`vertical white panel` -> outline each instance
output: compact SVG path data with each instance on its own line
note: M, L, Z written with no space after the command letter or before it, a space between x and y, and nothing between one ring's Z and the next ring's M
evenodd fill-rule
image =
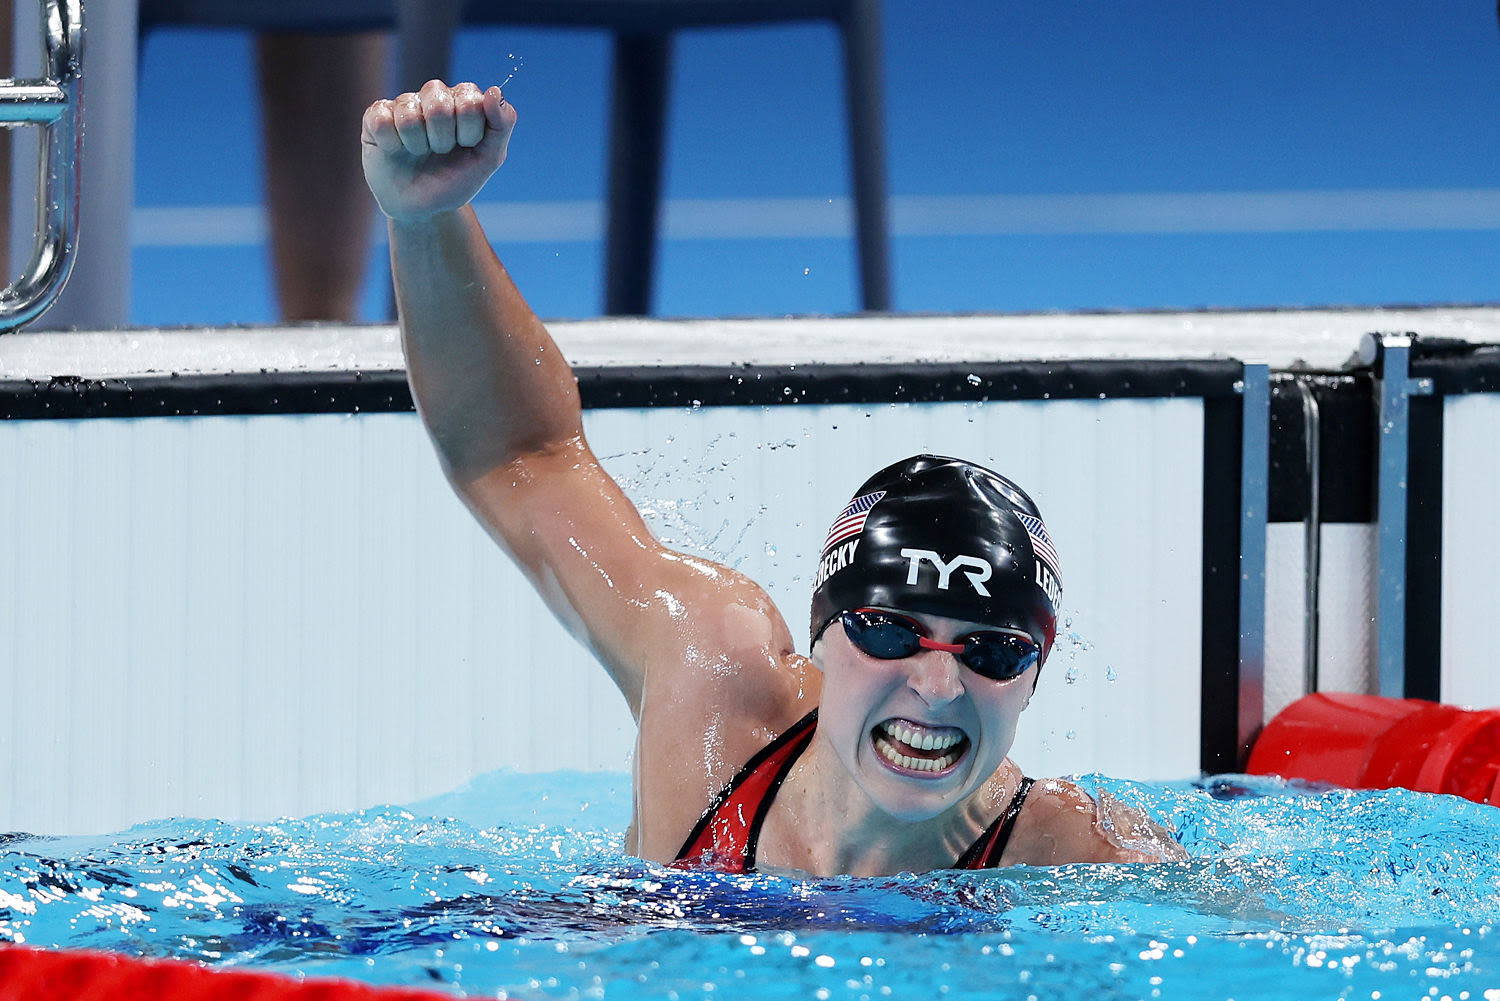
M64 808L55 790L67 788L68 749L66 742L68 720L58 712L65 704L68 636L60 634L70 607L66 580L45 568L59 558L72 559L71 539L54 531L55 519L46 517L48 511L71 504L70 454L58 448L57 437L29 431L13 436L4 452L11 520L3 526L11 556L5 565L6 581L0 588L0 605L8 606L2 651L9 661L5 685L9 699L3 716L12 765L4 779L7 805L37 831L58 820Z
M1375 655L1375 526L1368 524L1327 524L1321 529L1320 548L1318 687L1321 691L1374 694L1378 691L1378 673ZM1306 692L1305 661L1304 529L1301 523L1271 524L1268 534L1267 670L1264 704L1267 721Z
M1500 394L1470 394L1447 398L1444 408L1441 695L1444 701L1475 707L1500 706L1500 672L1495 671L1495 651L1500 648L1500 577L1500 479Z
M1305 592L1303 577L1305 562L1304 530L1302 523L1271 523L1267 530L1266 643L1263 718L1269 720L1289 704L1306 693L1305 673Z
M1039 439L1047 444L1033 489L1058 543L1064 578L1064 618L1058 647L1033 707L1045 711L1040 748L1044 772L1102 770L1140 777L1183 777L1197 771L1201 633L1202 417L1197 400L1085 402L1036 406Z
M1319 670L1319 687L1324 690L1375 694L1379 687L1375 623L1377 592L1376 526L1368 524L1335 524L1324 526L1321 539Z
M0 672L0 816L17 817L17 778L21 764L18 742L18 713L21 701L19 596L15 590L20 583L21 539L23 482L26 468L22 460L23 434L0 434L0 663L5 667Z
M351 789L359 789L363 728L358 708L361 689L369 683L361 656L358 622L366 591L355 578L365 573L356 561L368 551L380 552L401 542L400 538L378 539L367 534L362 523L363 484L360 476L372 465L364 452L366 438L374 427L394 436L402 424L391 426L383 414L356 421L338 414L299 421L300 443L292 458L296 468L290 483L265 483L260 489L284 492L297 509L296 521L288 526L299 553L302 599L295 625L296 687L298 694L294 718L286 719L296 730L298 796L292 807L266 801L248 802L241 808L252 815L307 812L346 800Z

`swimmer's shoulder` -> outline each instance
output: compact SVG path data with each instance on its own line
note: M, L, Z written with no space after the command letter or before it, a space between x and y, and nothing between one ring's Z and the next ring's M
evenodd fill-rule
M1166 828L1152 821L1143 811L1103 792L1097 799L1075 783L1064 779L1039 779L1030 790L1004 857L1006 864L1055 865L1074 863L1144 863L1180 860L1188 856Z
M776 664L773 670L746 661L707 673L683 673L679 689L658 693L649 689L643 702L634 760L635 814L630 842L632 852L657 861L671 861L689 833L745 766L816 706L818 676L808 663L809 678L799 683L800 664L793 661Z
M647 667L642 706L642 724L655 703L674 703L673 717L696 711L721 723L736 719L753 728L780 729L790 725L817 704L821 676L806 657L796 652L795 642L784 617L761 586L737 570L694 557L674 553L673 560L683 568L677 583L687 582L678 595L681 612L674 641L657 651Z
M684 599L680 633L654 653L646 673L638 710L639 728L635 758L637 823L633 849L646 858L669 861L703 813L748 761L818 705L821 676L807 658L797 653L786 622L761 589L736 572L711 566L695 572L713 579Z

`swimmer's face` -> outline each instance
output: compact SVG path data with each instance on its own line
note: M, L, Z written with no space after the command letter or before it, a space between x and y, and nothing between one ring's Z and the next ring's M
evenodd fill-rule
M870 799L895 818L914 821L933 817L967 799L999 768L1013 744L1017 723L1033 691L1036 667L1007 682L988 679L963 666L951 652L927 649L900 659L881 659L866 654L851 642L837 618L824 632L813 650L814 661L824 675L818 725L819 736L827 739L847 771ZM943 642L992 627L980 623L909 612L900 613L924 626L928 636Z

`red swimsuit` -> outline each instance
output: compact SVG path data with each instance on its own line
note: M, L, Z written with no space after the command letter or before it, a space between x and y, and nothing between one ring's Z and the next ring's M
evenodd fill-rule
M677 854L677 864L738 873L755 872L756 851L761 828L778 789L814 735L817 717L816 708L755 755L717 796ZM952 866L957 869L980 869L997 867L1034 780L1023 778L1008 808Z

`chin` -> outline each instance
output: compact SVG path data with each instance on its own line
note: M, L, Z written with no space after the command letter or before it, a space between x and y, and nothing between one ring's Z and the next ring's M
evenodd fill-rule
M896 820L904 822L921 822L940 815L961 802L972 792L975 756L972 745L965 747L961 755L941 769L913 768L891 760L883 755L873 739L866 745L863 764L869 776L863 785L873 801L886 813Z

